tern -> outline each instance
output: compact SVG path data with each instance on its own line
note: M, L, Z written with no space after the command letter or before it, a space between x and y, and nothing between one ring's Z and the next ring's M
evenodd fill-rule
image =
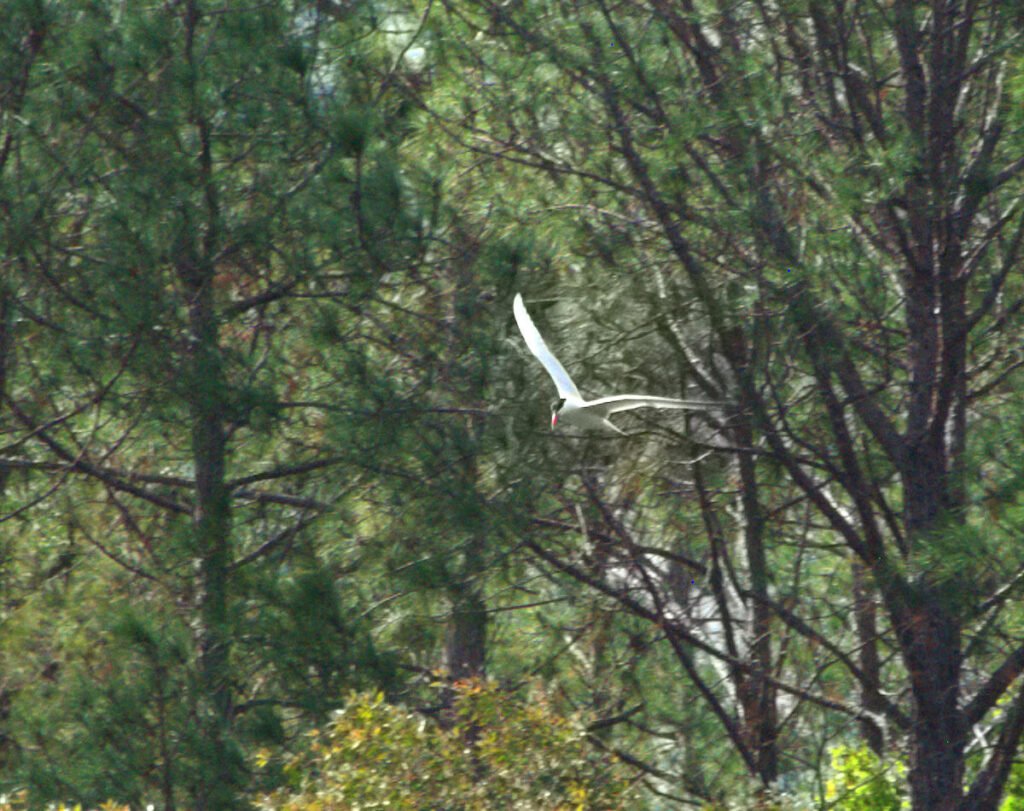
M563 366L549 349L530 317L523 302L521 294L517 293L514 299L513 310L516 322L530 352L538 359L554 382L557 389L559 399L552 404L551 428L559 423L589 430L604 430L625 435L608 418L611 414L639 408L674 409L707 409L708 403L653 396L630 394L608 396L588 401L584 399Z

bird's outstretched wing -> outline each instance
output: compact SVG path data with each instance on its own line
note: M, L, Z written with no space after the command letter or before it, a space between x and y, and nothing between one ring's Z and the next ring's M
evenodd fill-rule
M565 369L548 348L525 308L521 295L517 293L514 300L513 309L516 322L531 353L539 360L555 383L560 397L582 399L580 393Z
M593 411L605 417L615 413L644 407L660 409L683 409L692 410L707 409L710 404L706 402L674 399L664 397L637 395L614 395L597 399L586 404Z

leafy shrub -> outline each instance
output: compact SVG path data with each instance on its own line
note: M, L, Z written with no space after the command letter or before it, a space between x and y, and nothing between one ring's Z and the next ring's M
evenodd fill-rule
M843 811L899 811L910 806L905 800L904 784L905 766L901 763L886 763L865 746L854 748L839 746L831 751L831 764L833 776L826 785L826 797L834 804L830 807Z
M630 808L634 794L627 770L612 757L598 753L587 740L585 730L579 719L558 714L544 696L535 692L524 699L488 685L473 684L457 688L451 710L442 723L388 703L378 694L355 694L325 731L312 734L308 746L283 766L287 787L262 798L261 808L285 811L329 811L333 809L425 809L458 808L467 811L501 808L541 811ZM261 765L268 765L269 755L263 754Z
M29 808L27 793L22 791L11 794L0 794L0 811L24 811ZM47 811L87 811L81 804L69 805L61 803L47 806ZM129 806L119 805L112 802L108 802L88 811L130 811Z

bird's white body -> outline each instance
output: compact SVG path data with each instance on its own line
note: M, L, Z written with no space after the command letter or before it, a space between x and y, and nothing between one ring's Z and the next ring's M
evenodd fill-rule
M539 360L554 382L560 399L553 405L551 426L561 423L587 430L604 430L623 434L608 418L611 414L643 407L662 409L699 409L707 407L707 403L644 395L613 395L589 401L585 400L562 365L551 352L533 323L526 309L520 294L516 294L513 306L515 319L530 352Z

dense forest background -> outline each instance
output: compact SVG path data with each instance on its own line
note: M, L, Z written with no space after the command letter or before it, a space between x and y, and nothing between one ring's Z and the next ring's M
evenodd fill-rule
M1021 396L1024 209L1024 6L1014 0L396 0L166 0L4 0L0 19L0 807L55 804L140 808L681 808L1014 809L1024 807L1024 611L1024 409ZM524 346L511 315L516 292L586 395L633 391L706 401L704 410L621 414L622 437L547 430L553 385Z

